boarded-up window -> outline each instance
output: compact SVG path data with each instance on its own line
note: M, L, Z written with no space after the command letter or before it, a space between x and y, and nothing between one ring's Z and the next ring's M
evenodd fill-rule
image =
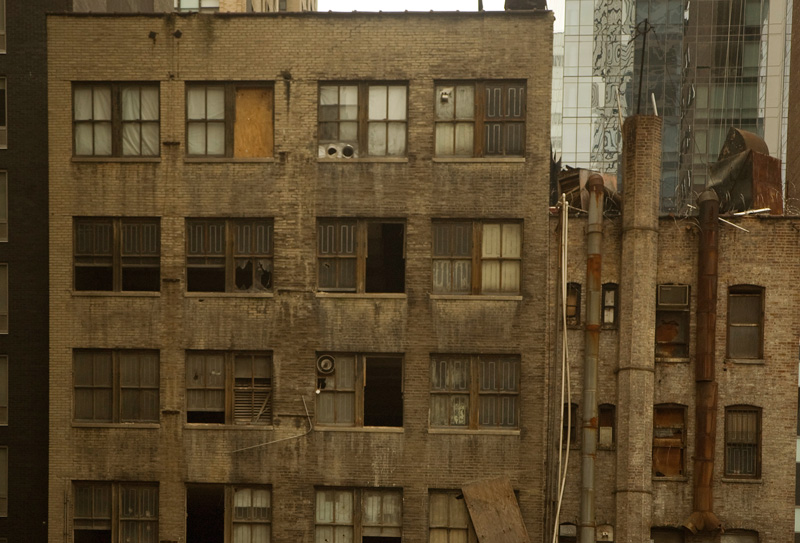
M763 357L763 319L764 289L760 287L745 285L730 287L728 299L728 357L736 359L759 359Z
M75 235L74 246L74 280L75 290L84 291L160 291L160 219L154 218L74 218Z
M580 325L581 293L581 285L577 283L567 283L567 300L565 309L567 325L570 326L576 326Z
M272 424L272 358L270 352L247 353L243 352L198 351L187 351L186 360L187 423L242 424Z
M431 400L430 421L431 427L456 428L518 428L518 418L519 374L519 357L508 355L431 355Z
M477 543L477 538L464 500L459 491L431 491L429 498L429 543Z
M679 477L684 475L685 420L685 407L677 405L659 405L654 407L653 454L653 477Z
M365 541L384 541L388 543L400 542L402 533L402 492L398 490L376 489L316 489L315 543L353 543Z
M186 93L186 148L188 157L204 157L261 158L272 157L274 148L273 113L274 102L272 85L268 86L244 83L227 83L197 84L187 84Z
M271 219L188 219L187 224L187 292L233 292L262 293L272 290L273 272L273 223Z
M615 406L611 404L602 404L598 406L598 446L602 448L610 448L614 446L615 432Z
M322 84L319 89L319 108L318 157L323 158L339 158L348 159L362 156L383 157L405 157L407 142L407 84L366 83L344 83L342 84Z
M525 149L526 86L523 82L488 81L447 83L437 84L435 91L435 154L440 157L455 156L471 157L492 156L524 156Z
M433 292L439 294L518 294L520 290L521 274L522 224L518 222L506 222L502 223L475 221L464 222L448 221L433 221L433 269Z
M754 478L760 476L760 444L761 430L760 425L761 411L758 407L742 406L726 407L725 414L725 476Z
M83 349L74 351L74 417L76 421L87 422L159 422L159 357L157 351L115 350L94 350Z
M317 422L322 425L403 427L403 403L402 358L397 356L337 353L323 355L334 360L332 370L317 373L317 382L319 393L317 397Z
M158 84L104 83L86 84L77 82L73 87L73 118L74 152L75 156L158 156L160 152L160 105Z
M318 287L319 291L338 292L352 292L401 293L405 291L405 224L400 221L341 219L319 219L317 225L317 243Z

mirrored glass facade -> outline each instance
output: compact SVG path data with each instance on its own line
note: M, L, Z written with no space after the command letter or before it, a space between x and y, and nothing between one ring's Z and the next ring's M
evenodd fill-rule
M561 151L563 164L606 172L618 172L621 148L620 117L638 113L653 114L654 103L663 122L661 213L686 213L696 194L706 185L708 164L715 162L728 128L733 125L763 136L773 156L785 159L788 65L791 7L783 0L567 0L564 39ZM559 134L554 126L554 138Z

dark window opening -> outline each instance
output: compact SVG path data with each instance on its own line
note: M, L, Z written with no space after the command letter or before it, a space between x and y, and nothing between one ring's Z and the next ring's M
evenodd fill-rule
M569 435L570 445L573 446L577 445L578 434L577 431L578 424L577 420L578 414L578 405L574 403L570 404L564 404L563 409L563 416L562 427L564 442L566 445L566 439Z
M160 272L159 268L147 267L122 267L122 290L127 291L158 291L160 287L159 283L160 279Z
M222 411L218 412L204 411L187 411L187 423L194 423L217 424L225 424L225 413Z
M113 291L113 268L110 266L81 266L76 263L75 272L75 289L79 291Z
M187 487L187 494L186 505L187 509L186 518L186 543L218 543L224 540L224 487L220 485L192 485Z
M393 537L371 536L362 536L362 543L402 543L402 537Z
M111 530L82 530L76 529L74 532L74 537L73 539L74 543L111 543Z
M191 292L225 292L225 272L224 268L209 268L189 267L187 270L187 290Z
M614 444L615 412L615 406L611 404L603 404L598 407L598 443L600 447L611 448Z
M368 236L368 246L366 264L366 292L404 292L404 274L405 270L404 247L404 225L396 223L369 223L367 228Z
M581 292L581 285L577 283L568 283L567 288L566 317L568 327L569 326L578 326L580 322Z
M683 285L664 284L658 286L657 295L655 340L655 358L689 358L689 286Z
M364 395L364 426L374 426L403 427L402 365L402 360L398 358L370 358L366 359Z

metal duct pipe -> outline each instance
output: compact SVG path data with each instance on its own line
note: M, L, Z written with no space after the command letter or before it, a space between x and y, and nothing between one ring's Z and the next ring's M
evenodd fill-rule
M683 525L693 532L718 530L722 524L713 512L713 476L716 432L717 384L715 380L715 341L718 276L718 228L719 198L714 190L707 190L698 197L700 228L698 264L696 356L696 434L693 482L693 503L694 511Z
M597 381L599 358L599 339L602 310L602 289L601 282L604 194L603 177L597 174L592 174L586 184L589 194L587 233L587 304L585 324L585 344L584 349L582 419L582 463L581 492L579 517L580 523L580 543L596 543L595 492L595 466L598 426Z

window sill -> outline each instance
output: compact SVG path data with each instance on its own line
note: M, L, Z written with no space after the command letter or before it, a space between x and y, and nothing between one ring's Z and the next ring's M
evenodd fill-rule
M431 162L438 163L525 163L526 161L525 157L433 157Z
M73 290L72 292L73 296L80 297L161 297L161 291L81 291Z
M735 364L748 365L765 365L765 359L740 359L726 358L725 361L726 364L731 363Z
M457 435L483 435L506 436L520 436L520 429L473 429L451 428L428 428L428 434Z
M342 426L321 426L317 423L313 428L317 431L348 432L375 433L387 433L400 434L404 433L404 428L400 427L364 427Z
M184 423L184 429L189 430L225 430L266 431L270 431L274 430L274 426L265 424L264 425L250 424L227 424L205 423Z
M410 162L407 157L374 157L352 158L325 158L317 157L317 163L345 164L350 163L398 163L402 164Z
M485 295L481 294L473 295L458 295L436 294L430 294L429 296L431 300L459 300L482 301L522 301L523 297L520 295Z
M200 292L190 291L183 294L187 298L274 298L274 292Z
M109 156L73 156L71 161L75 163L161 163L161 157L156 156L152 157L133 156L129 157Z
M276 157L263 157L245 158L223 157L184 157L184 162L187 163L271 163L280 162L274 158Z
M674 358L670 357L655 357L655 362L659 363L676 364L683 363L687 364L690 362L690 358L678 357Z
M684 483L689 481L688 477L684 476L678 477L653 477L652 480L654 482L673 482Z
M404 293L366 293L344 292L330 292L324 291L320 292L316 292L316 297L321 298L339 298L343 299L347 298L354 299L401 299L405 300L408 296Z
M720 481L727 483L732 483L753 484L763 484L763 479L759 478L744 478L732 477L722 477Z
M72 421L72 428L107 428L130 429L160 429L160 423L101 423Z

